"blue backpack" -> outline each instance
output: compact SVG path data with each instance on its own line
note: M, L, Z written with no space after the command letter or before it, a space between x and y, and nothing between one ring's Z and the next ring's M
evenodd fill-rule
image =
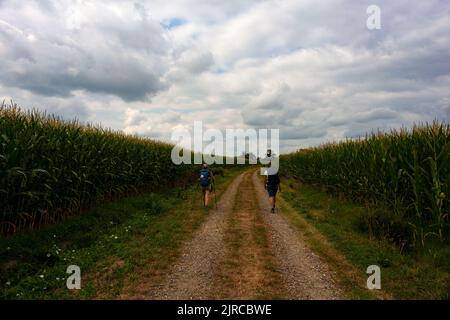
M200 185L203 187L208 187L210 184L210 171L207 169L201 169L200 172Z

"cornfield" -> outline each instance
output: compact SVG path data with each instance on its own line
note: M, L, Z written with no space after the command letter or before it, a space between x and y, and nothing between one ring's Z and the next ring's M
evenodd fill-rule
M0 109L0 234L10 234L25 229L34 229L46 224L58 222L68 216L76 214L100 202L143 189L147 190L160 189L183 176L187 177L193 170L192 166L173 165L170 157L172 146L171 145L92 126L82 126L76 121L64 121L60 118L35 111L23 112L16 106L3 104Z
M442 123L435 122L431 124L415 126L411 129L393 130L388 133L373 133L363 138L328 144L316 148L301 150L281 157L280 169L282 174L296 177L307 183L318 184L333 192L343 193L351 199L365 203L368 207L381 206L388 208L397 220L408 224L413 231L414 241L420 240L423 244L427 238L438 238L441 242L445 241L449 230L450 155L450 125Z

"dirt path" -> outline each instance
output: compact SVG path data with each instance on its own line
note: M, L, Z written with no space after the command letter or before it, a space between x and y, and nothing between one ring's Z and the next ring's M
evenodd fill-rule
M237 177L223 194L218 206L219 210L212 210L206 221L191 240L184 245L180 259L172 268L163 282L150 288L146 297L152 299L270 299L274 298L295 299L337 299L341 297L341 292L331 278L328 268L324 262L307 247L298 232L294 230L280 213L274 214L269 213L266 194L257 172L246 172Z
M253 181L263 218L268 227L274 255L281 271L286 292L286 296L290 299L338 299L342 297L340 290L334 282L331 276L332 274L325 263L307 247L299 234L292 228L284 217L278 212L274 214L269 213L265 192L262 181L258 177L258 172L253 173Z
M181 299L185 300L194 299L207 299L211 297L213 288L211 286L212 279L214 271L218 269L221 257L225 249L223 238L226 228L227 217L232 211L237 191L243 177L242 173L232 182L222 196L218 204L218 211L213 210L210 214L206 221L192 239L183 246L181 259L173 267L166 279L162 284L151 288L147 295L148 299Z
M247 172L244 176L238 192L232 213L228 217L227 231L225 239L226 249L223 255L222 262L214 277L213 285L216 289L213 299L265 299L282 298L283 292L281 277L276 268L276 262L271 249L267 229L259 210L259 206L252 180L252 172Z

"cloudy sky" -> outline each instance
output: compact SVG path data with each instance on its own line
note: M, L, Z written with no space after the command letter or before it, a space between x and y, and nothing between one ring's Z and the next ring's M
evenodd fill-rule
M0 98L13 100L24 108L44 109L70 119L75 117L84 122L100 123L105 127L159 139L168 140L174 128L191 128L194 120L202 120L209 128L280 128L282 152L289 151L347 137L354 137L373 130L404 126L435 119L450 121L450 2L446 0L321 1L313 0L152 0L148 1L32 0L0 0ZM366 8L373 3L381 8L381 30L368 30Z

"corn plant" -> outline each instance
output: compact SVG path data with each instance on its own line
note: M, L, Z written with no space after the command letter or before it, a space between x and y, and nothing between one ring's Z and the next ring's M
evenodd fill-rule
M443 242L449 229L450 153L450 125L442 123L434 122L409 129L393 130L388 133L372 133L363 138L349 139L340 143L331 143L282 156L280 169L283 174L297 177L308 183L320 184L335 192L344 193L354 200L370 204L387 206L398 216L413 226L423 244L428 237L435 236Z
M98 203L141 190L154 190L166 187L173 181L193 171L193 167L188 165L177 166L173 164L170 157L172 145L121 133L91 125L82 126L76 121L65 121L55 116L35 111L23 112L18 106L1 104L0 113L0 234L10 234L24 229L37 228L46 224L58 222L67 217L76 214Z

